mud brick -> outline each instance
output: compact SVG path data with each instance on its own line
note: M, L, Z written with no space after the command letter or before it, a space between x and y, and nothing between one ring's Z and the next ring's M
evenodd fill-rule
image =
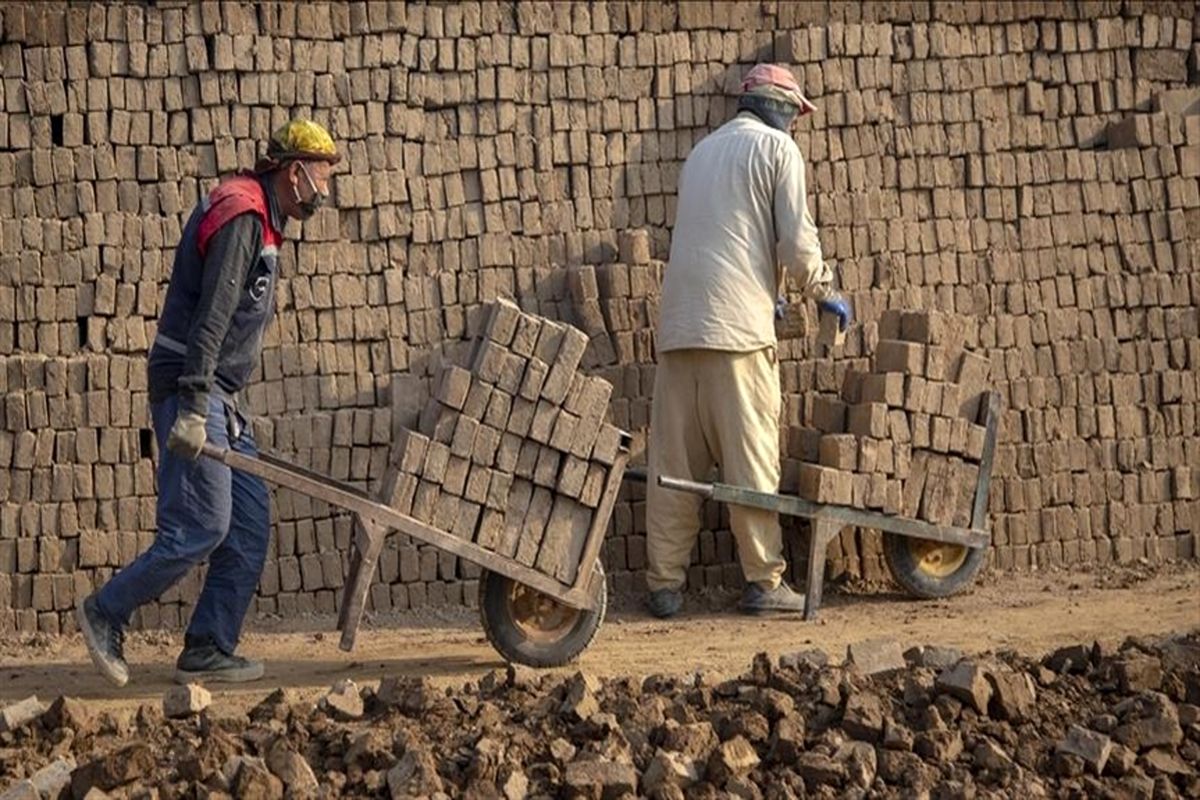
M957 384L951 383L943 383L941 386L941 404L939 409L939 413L944 416L951 417L959 417L961 404L959 398L961 389Z
M846 423L847 415L847 405L839 400L822 396L818 396L812 399L812 426L823 433L842 433L847 431Z
M540 398L542 389L549 371L549 365L535 357L528 360L524 373L522 381L517 393L523 398L532 401L536 401Z
M841 328L840 323L836 315L826 312L820 312L818 316L819 324L817 338L817 344L826 348L842 347L845 343L848 330Z
M529 430L528 437L541 444L547 444L553 432L555 423L560 411L557 405L547 400L540 400L537 404Z
M433 518L430 524L435 528L447 532L453 532L458 517L463 503L460 497L443 491L439 493L434 509Z
M485 505L490 508L503 511L507 502L507 497L511 489L513 481L513 475L492 470L485 500Z
M893 410L888 412L887 419L888 436L895 442L904 443L909 443L911 440L911 431L908 414L901 410Z
M462 414L477 419L482 418L494 392L493 387L479 380L473 380L462 407Z
M440 490L437 484L422 480L415 491L412 507L412 516L422 522L428 523L432 521Z
M391 468L385 478L380 493L380 501L402 513L409 514L412 509L412 505L416 489L420 480L414 475L402 472L396 468Z
M1180 466L1172 469L1171 477L1172 497L1178 500L1188 500L1195 499L1195 494L1192 485L1192 468L1184 466ZM980 449L982 452L982 443Z
M534 351L533 357L548 365L554 364L568 328L563 324L543 319Z
M570 452L578 458L589 458L605 423L613 388L609 382L599 378L590 378L585 382L580 403L580 416Z
M941 413L943 396L944 383L930 381L926 383L925 390L924 403L920 411L927 414L936 415Z
M589 264L571 266L567 270L568 289L574 302L578 304L587 301L598 301L600 296L595 267Z
M495 550L499 544L504 532L505 524L505 515L502 511L488 507L483 510L475 537L475 543L488 550Z
M922 498L929 473L929 466L930 454L925 450L918 450L913 452L908 478L904 481L901 508L901 514L906 517L914 519L918 517Z
M420 428L420 432L433 441L448 444L452 439L461 413L445 407L435 401L427 405L427 413L423 414Z
M963 453L967 458L977 461L981 460L983 455L985 445L986 433L986 427L968 423L966 443Z
M601 464L591 463L588 468L583 488L580 495L579 501L590 508L596 508L602 499L608 472Z
M521 387L527 363L525 359L513 353L506 353L503 360L503 364L496 385L499 389L511 394L516 394Z
M482 423L479 427L470 456L471 460L477 464L490 467L494 464L501 437L501 430Z
M904 396L902 406L904 410L911 412L918 412L923 410L926 399L927 384L926 379L920 376L911 375L905 377Z
M815 502L848 505L852 504L852 473L816 465L806 463L801 465L799 490L800 496Z
M971 351L965 351L960 355L954 381L959 387L960 408L958 414L973 422L978 422L982 392L986 391L990 367L990 362L986 357Z
M528 566L533 566L538 554L554 502L554 496L545 488L538 486L534 490L521 526L515 556L519 562Z
M923 448L928 449L931 445L931 415L923 413L910 414L911 443L914 448Z
M532 358L540 334L542 323L538 318L527 314L522 314L518 319L510 348L512 352L526 358Z
M938 453L949 453L953 426L953 419L939 415L933 415L931 421L930 449Z
M424 464L420 474L426 480L439 485L443 480L451 454L449 446L439 442L431 442L428 446Z
M969 431L971 424L965 419L961 417L954 417L950 419L951 428L948 451L957 455L961 455L965 454L967 448Z
M650 263L651 257L651 246L649 232L643 229L623 231L618 233L618 249L620 261L630 265L645 265Z
M451 455L441 485L441 491L459 496L463 494L471 465L469 459L455 455Z
M847 431L852 434L882 438L888 436L888 411L887 406L881 403L861 403L849 407L847 417Z
M499 446L497 450L494 467L498 470L505 473L511 473L515 472L518 457L523 439L509 432L504 432L501 436Z
M564 453L568 453L572 447L579 418L567 411L563 410L557 415L551 435L548 442L549 446Z
M430 445L430 440L421 434L410 430L403 429L394 447L392 462L398 469L406 473L417 475L421 474L423 465Z
M521 478L532 480L542 446L530 438L522 442L514 473Z
M901 479L907 478L911 466L912 450L911 444L905 443L898 443L892 442L892 451L893 461L891 473L894 476Z
M533 474L533 480L535 484L548 488L553 488L557 482L557 476L562 457L560 452L547 446L543 446L539 448L537 460Z
M558 479L556 490L559 494L563 494L576 499L581 495L587 475L588 462L568 454L564 459Z
M489 488L493 471L486 467L477 464L470 467L462 496L467 500L478 503L483 503L487 500Z
M511 557L515 554L520 540L525 518L529 509L534 489L532 484L524 480L514 480L507 499L504 520L504 529L494 549L503 555Z
M529 435L537 407L536 403L521 397L514 398L506 429L517 437L524 438Z
M867 493L869 489L870 476L862 474L852 474L848 476L851 483L850 500L849 505L858 508L865 508Z
M542 389L542 397L560 405L565 399L588 343L588 337L578 329L567 327Z
M898 340L902 339L902 320L905 312L898 309L885 309L881 315L878 324L878 331L880 340Z
M467 458L471 455L480 426L480 422L476 419L461 414L458 419L450 445L451 453L456 456Z
M895 444L889 440L883 439L877 441L876 466L875 473L892 474L895 470Z
M923 375L926 361L925 346L919 343L881 339L878 343L876 349L873 373L899 372L912 375Z
M466 541L474 541L482 510L482 505L474 502L463 500L459 502L459 507L450 532L455 536Z
M497 390L492 392L482 417L484 423L499 430L505 430L507 426L513 399L512 395L502 391Z
M518 306L507 298L500 298L493 302L484 335L488 339L506 348L512 343L520 319L522 315Z
M919 312L903 312L901 319L899 338L908 341L935 345L960 346L966 335L966 320L960 316L933 311L921 311Z
M457 410L461 410L464 404L472 382L472 377L470 372L458 366L451 365L443 369L436 396L439 401L448 406Z
M957 478L958 491L953 524L959 527L971 527L975 492L979 477L979 465L967 464L956 459L955 466ZM1074 525L1076 518L1076 512L1063 506L1065 513L1065 519ZM1079 535L1073 531L1069 538L1074 539Z
M859 444L857 438L850 434L828 434L821 437L819 448L819 464L838 470L855 471L858 467L858 454Z
M882 403L895 408L903 408L905 397L905 375L901 373L885 373L881 374L867 374L862 377L861 388L858 402L867 403Z
M935 345L927 345L926 350L926 360L924 374L929 380L948 381L954 377L952 373L956 365L956 351L947 346Z
M871 473L879 470L879 441L871 438L858 438L857 443L857 471L863 473Z
M615 461L619 452L621 443L621 430L610 423L604 423L601 427L592 451L592 458L606 466L611 466Z
M787 303L778 313L774 320L774 329L777 340L802 339L807 338L809 329L807 304L803 302ZM818 344L827 347L832 347L837 341L837 333L832 334L818 327ZM822 319L830 315L821 315ZM836 333L836 324L833 329Z
M903 495L903 484L901 480L897 479L888 479L886 487L885 501L883 509L884 512L893 515L900 514L902 509Z
M496 384L500 377L505 364L505 357L511 354L503 346L491 340L483 340L479 346L471 370L480 380L490 384Z
M840 392L840 396L843 401L849 404L853 404L863 402L862 387L866 374L856 370L847 370L844 375Z
M888 480L886 476L880 473L874 473L869 476L868 485L865 498L865 507L882 511L887 503L887 488Z
M921 502L920 517L936 525L949 525L953 522L959 487L953 464L949 458L940 456L932 456L927 466L927 473L924 491Z

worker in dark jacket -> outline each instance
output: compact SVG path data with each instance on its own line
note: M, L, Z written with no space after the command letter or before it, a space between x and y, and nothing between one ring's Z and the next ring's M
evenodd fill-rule
M148 364L148 387L153 426L159 447L157 533L152 545L77 608L77 619L93 661L104 676L119 687L129 680L123 652L123 631L133 611L171 588L191 569L208 560L208 571L177 662L176 681L250 681L263 676L263 663L235 655L243 621L257 586L268 547L270 518L267 485L259 478L233 471L218 460L199 457L205 443L251 455L257 453L252 434L235 400L259 361L264 330L273 316L279 247L286 218L307 219L326 202L332 169L339 158L330 135L314 121L294 120L276 131L256 168L222 181L194 210L182 234Z

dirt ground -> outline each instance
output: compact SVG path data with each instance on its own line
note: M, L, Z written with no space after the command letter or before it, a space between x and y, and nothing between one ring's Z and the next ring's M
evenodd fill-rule
M939 644L971 652L1014 650L1033 656L1062 645L1095 641L1116 646L1127 636L1179 633L1200 629L1200 563L1151 568L1145 565L1096 571L985 576L970 594L939 601L913 601L889 591L847 587L828 593L820 621L745 618L730 611L734 597L689 598L686 614L667 623L650 618L628 599L617 604L578 666L601 676L704 670L728 677L741 673L757 651L779 654L816 647L841 660L849 643L877 637L897 638L902 645ZM390 675L426 675L445 685L460 685L504 664L483 637L475 611L456 609L394 616L365 622L353 654L338 650L333 619L313 618L300 621L255 621L243 639L242 653L268 661L265 680L236 688L214 686L214 711L241 712L276 688L288 685L312 697L345 676L361 684ZM47 701L61 694L97 701L101 707L132 708L146 701L155 702L168 687L182 635L156 632L131 635L126 649L132 668L132 683L121 689L112 688L95 673L78 636L51 638L42 636L0 643L0 705L35 694Z

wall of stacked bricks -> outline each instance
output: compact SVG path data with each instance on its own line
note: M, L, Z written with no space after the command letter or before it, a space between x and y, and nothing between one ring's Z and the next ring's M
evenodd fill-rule
M1200 116L1187 113L1200 50L1192 2L1102 3L522 3L0 4L0 631L69 630L72 606L153 539L155 448L147 411L145 361L181 227L194 202L223 174L252 163L269 131L293 114L327 123L344 152L331 208L288 230L274 322L248 400L261 446L375 491L382 484L396 431L416 427L446 365L461 364L484 321L484 303L509 295L527 312L574 324L591 338L583 367L613 385L609 422L637 433L646 430L654 368L653 320L681 163L695 142L731 115L739 76L760 59L790 64L820 108L798 131L823 244L863 322L830 357L804 338L781 343L785 452L842 388L848 370L870 371L885 308L936 309L965 317L964 345L988 358L988 382L1004 398L990 508L994 565L1008 569L1197 555L1200 446L1197 426L1200 272ZM352 523L321 503L279 490L271 546L255 610L275 614L335 610ZM371 596L375 610L475 601L478 571L454 558L394 537ZM618 501L603 558L615 589L634 589L644 565L644 501L635 487ZM693 587L734 585L740 580L724 510L706 505L691 580ZM883 574L877 538L850 530L834 546L834 569L873 578ZM139 614L140 625L178 627L200 587L197 574Z

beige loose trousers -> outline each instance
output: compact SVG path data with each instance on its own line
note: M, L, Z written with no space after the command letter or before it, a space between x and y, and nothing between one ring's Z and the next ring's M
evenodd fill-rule
M650 476L647 504L647 581L649 590L679 589L684 583L692 549L698 537L701 497L657 486L658 474L705 482L714 465L719 467L722 482L769 492L779 491L779 443L780 387L775 347L765 347L747 352L694 349L673 350L659 354L652 404L649 456ZM776 513L730 505L731 526L746 580L774 589L785 571L780 524Z

